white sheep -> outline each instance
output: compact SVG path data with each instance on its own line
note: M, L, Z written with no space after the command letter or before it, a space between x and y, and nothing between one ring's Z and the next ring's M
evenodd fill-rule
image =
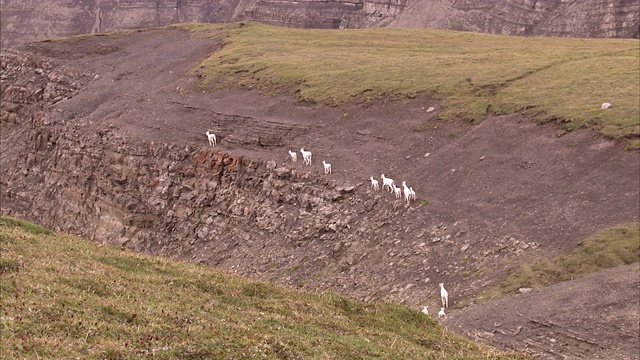
M312 154L310 151L306 151L302 148L301 147L300 151L303 157L303 160L304 164L309 165L311 165L311 160Z
M294 151L288 150L290 151L288 151L290 155L293 162L296 162L297 160L297 153Z
M421 311L426 315L430 315L429 314L427 306L424 306Z
M442 307L438 313L438 318L446 317L445 318L448 316L445 314L445 309L443 306L443 309Z
M216 135L212 132L208 130L206 133L208 140L210 146L215 146L217 143Z
M397 187L393 184L392 187L393 187L393 191L395 194L396 199L398 199L402 197L401 189Z
M416 194L412 187L409 188L410 192L410 200L414 200L415 202L416 198Z
M602 108L604 110L609 108L613 105L607 102L606 102L601 105L601 110Z
M404 191L404 200L408 203L410 202L411 198L411 191L407 185L406 186L406 181L403 181L402 184Z
M323 160L324 172L326 174L331 174L332 170L331 172L331 164L327 163Z
M443 308L446 307L448 308L448 293L446 289L445 290L444 285L445 284L441 283L439 285L441 289L441 297Z
M371 182L371 187L374 191L379 190L379 182L371 176L370 178Z
M394 191L392 187L393 184L394 186L394 180L390 178L386 178L385 175L385 174L381 174L381 177L383 181L383 185L382 188L384 191L385 186L388 187L390 192L392 192Z

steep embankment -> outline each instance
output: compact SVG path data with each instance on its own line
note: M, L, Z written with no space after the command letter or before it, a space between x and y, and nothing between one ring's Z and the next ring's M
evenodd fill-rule
M522 116L490 117L478 126L437 121L440 103L424 96L402 103L382 100L374 104L325 108L295 103L291 98L221 90L212 93L199 88L199 78L186 73L219 45L214 41L171 28L133 33L126 37L101 36L32 45L2 53L2 104L1 211L33 220L58 230L84 235L99 242L122 244L132 249L230 269L246 275L309 289L332 289L365 300L383 299L436 308L438 303L437 282L445 281L453 304L502 278L502 270L526 258L567 252L588 235L620 222L638 221L638 154L623 152L620 145L585 130L557 138L553 127L538 126ZM419 198L408 207L388 193L370 191L368 178L382 174L411 183ZM303 147L314 151L313 167L289 162L287 150ZM204 131L212 128L219 136L219 147L208 148ZM322 159L334 164L332 176L322 174Z
M325 357L338 359L372 357L412 359L463 357L467 359L533 359L522 354L504 352L472 342L443 328L434 319L416 310L392 303L363 303L328 292L319 294L300 292L232 275L223 271L122 250L118 247L98 246L77 237L53 234L49 230L21 220L0 217L0 244L3 250L0 268L3 310L0 349L4 359L31 358L158 358L162 359L307 358Z

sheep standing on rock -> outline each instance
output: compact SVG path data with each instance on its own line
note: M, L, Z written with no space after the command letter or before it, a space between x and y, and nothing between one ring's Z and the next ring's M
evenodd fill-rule
M396 199L400 199L402 197L402 193L401 189L393 184L392 187L393 187L393 191L395 194Z
M293 162L296 162L297 160L297 153L294 151L288 150L290 151L288 151L291 158Z
M311 165L311 161L312 153L309 151L305 151L304 148L301 148L300 151L303 157L303 163L310 166Z
M210 146L215 146L217 143L216 135L212 132L208 130L206 133L208 140Z
M331 165L330 163L326 163L323 159L324 173L327 174L331 174L332 170L331 169Z
M383 184L382 189L384 190L385 187L388 187L389 191L392 192L395 190L392 187L393 184L394 186L394 180L390 178L386 178L385 175L386 174L381 174L381 177L383 181Z
M410 202L411 198L411 190L407 186L406 181L403 181L402 184L404 191L404 199L407 203L408 204Z
M375 191L379 190L379 182L371 176L370 178L371 182L371 188Z
M443 309L445 307L449 308L448 307L448 293L446 289L444 288L444 284L442 283L439 284L441 291L441 297Z

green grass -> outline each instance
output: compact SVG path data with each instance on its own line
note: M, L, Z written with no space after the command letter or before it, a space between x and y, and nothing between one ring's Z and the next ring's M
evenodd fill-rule
M583 241L572 252L549 259L538 260L531 263L518 266L503 282L481 294L477 300L481 301L505 294L517 293L519 288L523 287L536 289L563 281L580 278L602 270L622 265L635 263L640 261L640 223L626 223L606 229Z
M2 305L0 317L0 351L4 358L19 359L57 358L114 359L145 358L172 359L248 359L252 358L283 359L527 359L526 355L502 352L487 346L471 342L443 328L433 319L405 306L387 303L364 303L331 293L304 293L245 279L211 268L128 252L116 247L100 247L81 239L32 230L41 228L21 220L3 217L0 226L1 265L0 290Z
M501 115L524 111L539 121L560 123L569 130L585 127L592 128L611 138L637 138L640 134L640 55L638 39L573 39L512 37L464 32L388 28L359 30L324 30L292 29L247 22L225 25L210 25L211 36L225 35L222 48L203 61L194 72L202 76L205 86L257 88L266 93L290 93L302 101L331 105L353 102L366 102L382 97L405 99L424 93L442 100L445 107L440 117L446 120L463 120L480 123L490 110ZM179 25L193 31L206 31L206 25ZM611 102L613 107L605 111L599 109L602 102Z
M51 230L36 224L21 219L9 217L0 217L0 225L11 227L17 227L23 229L23 230L35 235L43 234L45 235L49 235L53 233Z

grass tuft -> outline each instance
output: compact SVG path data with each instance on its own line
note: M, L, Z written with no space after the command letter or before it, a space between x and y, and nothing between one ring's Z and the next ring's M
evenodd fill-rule
M13 227L17 227L22 229L32 234L37 235L48 235L53 234L51 230L34 223L25 220L4 216L0 216L0 225L4 226Z
M21 265L19 261L0 259L0 275L1 275L7 272L17 272L21 267Z
M626 151L633 151L640 150L640 139L631 139L625 148Z

